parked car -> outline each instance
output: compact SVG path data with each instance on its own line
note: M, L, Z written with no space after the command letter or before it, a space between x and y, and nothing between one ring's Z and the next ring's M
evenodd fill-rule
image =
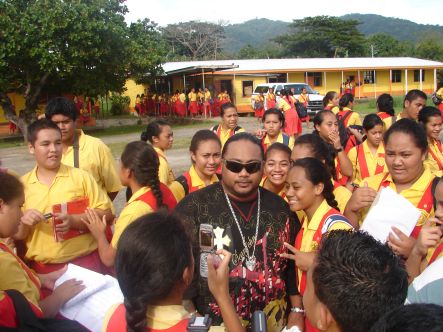
M294 89L294 94L296 98L298 98L303 88L306 88L309 96L309 101L307 109L309 115L313 116L319 111L323 110L323 96L316 91L311 88L308 84L304 83L266 83L262 84L258 84L255 89L251 97L251 106L254 106L255 97L261 92L266 96L270 88L273 88L277 98L278 103L280 96L280 91L284 89L288 90Z

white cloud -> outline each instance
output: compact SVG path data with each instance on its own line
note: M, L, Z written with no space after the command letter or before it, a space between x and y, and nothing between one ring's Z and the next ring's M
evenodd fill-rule
M265 18L276 20L290 21L308 16L326 15L339 16L350 13L377 14L389 17L401 18L424 24L443 24L443 19L440 0L355 0L347 2L326 0L304 1L287 1L287 2L267 0L225 0L221 1L211 0L126 0L129 12L126 16L128 23L139 19L148 18L163 26L168 24L196 20L216 22L222 20L232 23L240 23L255 18Z

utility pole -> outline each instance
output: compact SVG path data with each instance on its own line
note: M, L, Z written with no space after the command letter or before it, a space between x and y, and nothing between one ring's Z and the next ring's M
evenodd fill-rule
M374 47L371 43L371 56L373 59L374 55Z

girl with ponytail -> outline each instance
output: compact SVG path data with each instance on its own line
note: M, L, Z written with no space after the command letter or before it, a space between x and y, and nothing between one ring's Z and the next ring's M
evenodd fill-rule
M301 220L302 228L297 235L295 246L285 243L285 245L293 254L285 254L284 257L295 260L297 277L297 285L301 295L303 295L306 285L306 272L313 263L316 251L323 235L333 230L344 229L353 229L348 220L338 210L337 204L333 192L333 186L330 173L323 162L315 158L307 158L296 160L294 165L289 172L286 184L286 194L291 211L303 211Z
M124 303L111 308L103 325L102 331L109 332L186 332L191 314L182 305L184 294L193 280L195 262L192 253L192 243L187 229L180 219L173 215L164 213L153 213L141 217L128 226L122 235L117 252L116 261L116 272L118 281L124 297ZM215 255L208 255L208 286L219 306L226 330L234 332L245 332L237 315L228 290L230 253L225 250L218 250L215 254L224 256L222 260L215 261Z
M123 186L127 186L130 197L126 205L121 212L119 218L116 220L114 233L110 242L108 240L105 233L105 221L102 222L96 213L92 210L87 211L87 219L83 221L97 241L100 258L103 263L109 267L114 266L117 245L121 235L127 226L140 216L162 209L172 210L175 206L177 202L172 193L167 186L160 182L158 177L159 167L159 158L156 152L151 145L141 141L128 143L121 156L120 167L120 180Z

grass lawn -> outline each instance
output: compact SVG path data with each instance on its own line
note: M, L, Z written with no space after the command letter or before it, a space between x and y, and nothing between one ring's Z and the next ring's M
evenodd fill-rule
M359 113L364 116L370 113L375 113L377 112L376 107L376 99L371 98L373 99L355 99L353 110ZM404 96L393 96L394 102L394 109L396 113L397 114L402 111L403 107L403 104ZM436 107L435 106L432 101L430 97L427 100L427 105Z

